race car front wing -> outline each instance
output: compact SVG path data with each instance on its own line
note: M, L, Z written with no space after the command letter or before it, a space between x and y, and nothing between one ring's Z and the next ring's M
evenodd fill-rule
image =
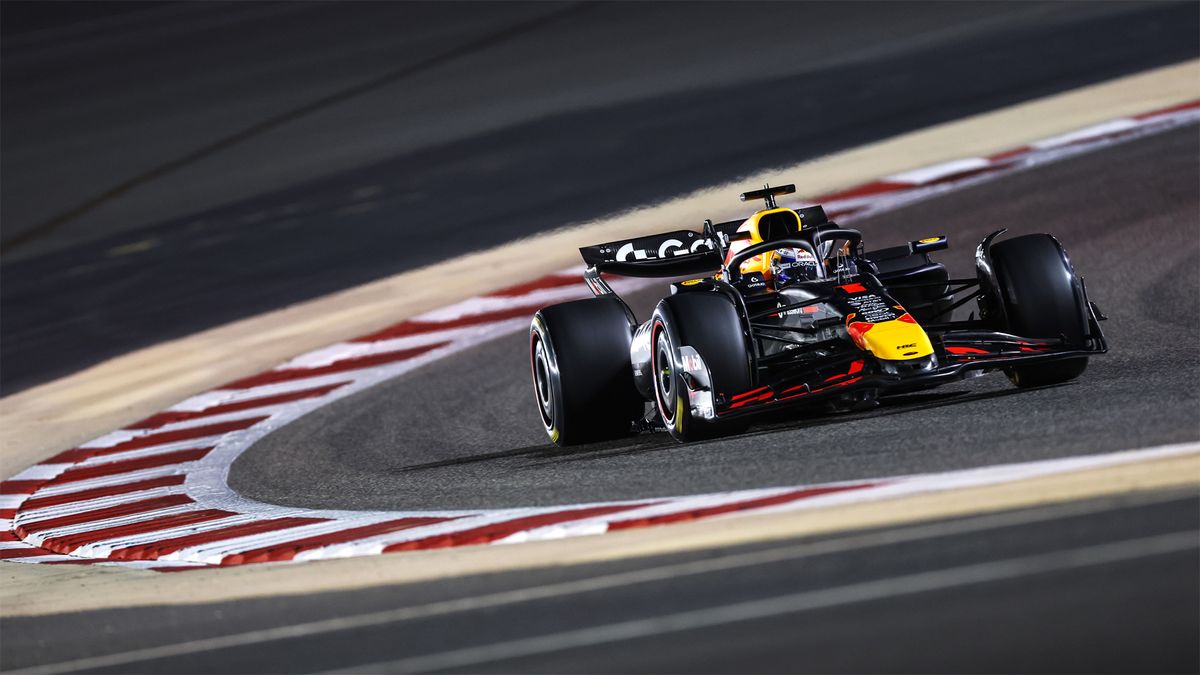
M995 370L1035 363L1084 357L1107 352L1108 346L1098 321L1105 319L1093 302L1089 304L1089 334L1085 345L1069 345L1062 339L1033 339L996 331L974 330L952 330L931 335L935 348L932 358L903 370L862 352L832 356L815 363L810 359L791 368L777 368L768 381L751 390L730 395L717 395L710 392L708 372L698 354L691 353L685 363L693 414L708 419L723 419L758 414L770 409L810 403L837 397L849 397L864 392L881 395L927 388L966 377L972 372Z

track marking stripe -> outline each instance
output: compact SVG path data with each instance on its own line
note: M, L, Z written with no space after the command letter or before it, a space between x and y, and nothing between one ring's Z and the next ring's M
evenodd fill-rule
M113 550L108 557L119 560L153 560L186 548L237 538L289 529L327 521L319 518L291 517L261 520L208 532L203 532L166 539L149 544L130 546Z
M0 482L0 495L27 495L31 494L45 482L42 480L9 480Z
M567 287L578 287L579 279L577 274L561 274L557 275L551 275L529 282L509 287L486 294L484 297L495 297L504 298L525 296L537 291Z
M531 313L546 303L588 295L573 270L470 299L418 316L367 336L303 355L277 368L187 399L170 409L62 453L0 484L0 519L6 519L10 543L18 537L93 558L69 559L38 548L45 555L19 554L22 560L52 562L99 562L147 558L136 565L168 569L186 568L185 563L229 564L348 555L577 535L717 516L751 510L759 512L941 489L1137 460L1109 455L1073 464L1053 461L931 476L900 477L864 483L753 490L625 503L453 513L427 512L339 512L267 506L236 496L223 481L229 462L266 432L311 410L463 348L520 329ZM971 157L895 174L874 182L814 199L824 203L832 217L861 217L1004 174L1100 147L1111 142L1200 120L1200 101L1069 132L989 157ZM645 281L614 279L622 292L643 286ZM1166 448L1136 454L1139 459L1158 457ZM164 557L182 564L154 564L152 559Z
M117 486L139 481L171 475L187 477L174 465L164 465L117 474L61 483L48 481L35 493L37 498L67 495L98 488ZM26 501L22 505L22 510L30 502Z
M322 396L350 383L349 380L332 384L254 399L250 399L221 405L215 405L200 411L169 411L157 414L130 425L129 429L152 429L176 423L231 413L252 410Z
M76 492L32 498L24 501L22 511L33 511L48 507L80 501L85 501L96 498L141 491L158 487L178 486L183 484L186 476L180 475L168 475L154 478L85 490Z
M782 494L685 511L629 520L617 520L608 524L608 529L612 531L631 528L665 524L685 521L742 511L792 503L801 500L826 495L881 486L881 482L865 482L856 484L828 486L789 491Z
M23 523L36 522L58 517L91 512L126 503L171 495L185 494L185 490L179 485L169 485L149 488L127 493L121 493L36 509L22 508L19 520Z
M40 545L43 548L61 553L68 553L91 542L107 540L116 537L143 534L225 518L236 515L231 512L212 509L201 509L129 524L93 530L77 534L44 538Z
M566 597L683 577L737 570L761 565L864 550L890 545L909 543L1030 524L1111 510L1111 506L1099 506L1093 502L1076 502L1028 510L1014 511L843 536L822 541L798 543L745 552L728 553L711 558L636 569L592 577L501 591L488 594L310 621L72 660L40 666L13 673L57 673L97 669L290 639L299 639L336 632L362 629L431 617L448 616L462 612L500 608L522 603ZM370 672L364 667L358 672Z
M355 666L345 670L329 671L342 673L383 672L429 672L491 664L511 659L718 626L840 606L1009 580L1048 573L1106 565L1190 551L1196 549L1195 532L1187 531L1156 536L935 570L682 612L646 617L525 638Z
M27 522L21 519L17 520L16 529L19 534L38 532L103 520L176 506L193 503L193 499L185 494L177 494L126 503L76 514Z
M435 344L410 349L371 355L366 357L343 360L320 368L274 370L232 382L223 386L222 389L244 389L298 379L304 379L314 376L363 369L409 359L446 345L444 344Z
M415 517L417 518L404 518L352 528L329 534L315 536L229 555L222 559L220 565L226 565L270 561L274 562L291 560L299 553L374 536L422 526L446 522L449 518Z
M451 320L439 322L416 320L409 320L372 334L350 341L353 342L375 342L410 336L422 333L457 328L486 325L507 319L528 318L545 304L523 305L485 314L467 316Z
M141 469L154 468L200 460L214 448L210 446L176 451L152 456L91 466L69 469L53 479L49 484L58 484L126 473Z
M596 516L616 513L647 505L652 502L638 504L628 504L565 510L529 516L446 534L392 544L383 548L384 553L398 551L417 550L490 543L519 532L549 525Z
M43 530L26 532L24 540L28 543L39 546L45 539L90 532L130 524L145 522L197 510L199 508L191 503L140 511L124 515L113 516L102 520L90 521Z

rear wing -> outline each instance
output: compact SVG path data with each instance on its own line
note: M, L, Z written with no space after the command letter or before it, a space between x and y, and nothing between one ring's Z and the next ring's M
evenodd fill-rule
M598 272L605 272L634 277L659 277L696 276L718 271L724 262L722 253L710 238L691 230L680 230L649 236L588 246L579 249L584 262Z
M579 248L581 255L586 264L598 272L605 272L634 277L665 277L706 275L720 270L724 262L726 250L731 241L749 239L751 233L738 231L744 220L719 223L705 222L703 233L689 230L679 230L632 239L605 243ZM829 221L821 205L794 209L805 229L820 229L835 225ZM770 189L777 191L784 190L790 186ZM746 193L753 198L760 196L756 193Z

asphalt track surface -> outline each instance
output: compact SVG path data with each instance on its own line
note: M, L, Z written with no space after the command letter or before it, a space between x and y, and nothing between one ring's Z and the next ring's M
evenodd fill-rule
M358 666L368 670L535 672L1193 672L1200 671L1197 495L1193 492L1115 498L1008 514L997 520L970 519L833 537L329 594L3 619L0 658L5 670L224 635L247 635L242 647L170 649L163 656L121 659L105 672L308 672ZM880 245L945 232L958 247L943 257L957 274L969 274L973 244L997 226L1059 235L1105 313L1112 351L1070 385L1019 393L1000 377L974 379L864 413L779 420L736 438L680 447L661 434L565 452L552 450L538 425L529 389L524 336L499 340L316 411L264 439L234 464L230 484L247 496L275 503L344 508L437 508L549 504L880 476L1139 447L1200 439L1195 385L1200 363L1193 338L1200 326L1196 256L1200 203L1197 127L1193 126L1001 179L855 224ZM17 362L17 384L48 376L43 355L67 348L64 370L149 341L404 268L418 253L371 262L362 241L386 242L378 216L347 225L345 249L326 245L319 260L305 257L329 239L316 223L333 211L317 211L275 260L262 261L266 231L237 231L203 255L190 245L183 219L4 264L5 388ZM747 553L747 564L710 570L496 606L467 603L467 611L275 639L254 630L521 589L543 589L609 574L720 560ZM1031 81L965 91L951 117L1066 87L1139 62L1128 52L1104 66L1065 65L1044 54ZM488 212L498 240L566 220L622 207L628 191L608 185L583 198L564 187L530 211ZM933 122L924 102L898 127L861 125L865 137L826 136L838 147ZM114 247L160 235L180 245L158 245L138 262L100 256ZM1168 32L1173 21L1194 27L1194 6L1174 6L1148 24ZM735 152L680 183L728 175ZM312 274L281 291L271 279L302 269ZM946 77L950 52L939 51L926 70ZM35 330L30 307L65 318ZM1030 38L1012 58L1025 58L1047 41ZM71 352L93 328L100 345ZM788 162L810 140L801 137L787 145ZM71 262L91 272L49 276ZM1119 33L1137 33L1137 21L1123 15ZM976 35L959 48L985 48L989 41ZM453 145L464 159L481 146ZM780 555L778 548L827 544ZM1147 60L1166 59L1171 41ZM247 259L263 265L246 273Z
M719 4L451 5L398 3L165 5L117 18L105 27L6 37L3 52L4 177L0 365L7 394L133 349L328 293L464 252L644 204L773 165L786 164L926 126L1200 55L1196 3Z
M645 672L649 673L840 672L1197 672L1200 662L1198 494L1185 492L1125 496L888 529L570 567L557 567L352 591L178 607L168 606L5 619L0 654L6 670L108 656L114 660L76 662L70 670L119 673L306 672L353 669L363 672Z
M1109 321L1103 324L1112 351L1092 360L1084 376L1069 384L1023 392L998 373L899 398L864 414L796 415L731 438L679 446L664 433L557 451L546 440L532 400L524 334L500 339L325 406L267 436L233 463L229 484L241 494L266 502L310 507L380 509L463 509L590 502L881 477L1118 450L1200 440L1196 382L1200 375L1200 354L1192 337L1199 332L1197 234L1200 229L1200 129L1193 125L967 188L856 224L869 245L885 246L934 234L949 234L952 249L939 255L958 277L973 276L973 246L992 230L1007 226L1013 234L1048 231L1060 239ZM642 294L639 315L646 316L654 295Z

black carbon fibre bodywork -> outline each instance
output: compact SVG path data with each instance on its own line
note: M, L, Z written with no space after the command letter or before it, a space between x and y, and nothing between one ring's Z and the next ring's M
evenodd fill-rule
M1030 235L1003 243L1007 258L995 260L991 249L1005 230L984 237L975 252L976 277L953 279L929 254L949 247L945 235L866 253L861 233L827 220L818 206L804 210L809 227L778 228L768 241L739 244L748 237L732 223L705 222L702 232L678 231L581 248L587 268L583 277L595 295L619 301L625 310L631 329L630 364L636 389L653 407L642 428L666 425L678 440L689 440L675 421L686 412L702 422L744 418L785 407L822 403L849 408L872 404L879 396L910 392L993 371L1003 371L1019 386L1030 386L1029 366L1057 362L1037 384L1068 380L1083 372L1087 357L1109 349L1100 326L1103 315L1089 299L1062 246L1051 235ZM721 316L740 322L741 336L695 346L672 334L669 359L656 341L655 322L666 316L701 326L704 316L678 317L684 306L659 311L642 323L606 282L604 273L667 277L700 272L709 275L672 284L672 295L711 295L715 301L686 306L728 307ZM742 268L754 260L769 264L776 250L800 251L816 260L818 276L774 286L768 272ZM1028 302L1014 306L1013 274L1032 275L1054 287L1045 291L1067 310L1040 317ZM708 361L729 361L728 349L749 365L749 388L730 390L727 377L714 377ZM917 337L887 346L886 353L865 333L884 324ZM1024 250L1039 252L1036 260L1008 259ZM974 302L967 318L953 319L954 312ZM663 400L671 401L671 410L662 412ZM673 387L667 399L662 387Z

